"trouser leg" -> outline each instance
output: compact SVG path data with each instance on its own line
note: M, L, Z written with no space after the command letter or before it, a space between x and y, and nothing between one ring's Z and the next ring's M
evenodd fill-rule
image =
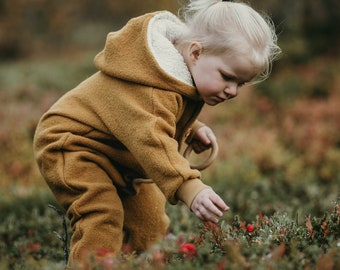
M83 256L90 253L94 254L100 249L106 249L112 251L113 255L120 252L123 240L123 227L124 215L122 203L116 188L112 182L112 176L109 177L108 173L102 169L103 165L99 166L99 161L95 160L96 156L88 152L57 152L49 157L51 163L55 164L57 168L63 168L58 170L49 170L45 172L47 182L51 188L59 202L66 211L68 217L72 228L74 232L71 239L70 248L69 265L86 260Z
M123 238L123 208L119 197L115 190L114 186L111 185L105 192L97 192L98 197L91 200L87 199L87 205L83 207L71 207L68 212L69 215L78 216L78 220L73 225L73 234L71 239L69 264L72 265L73 262L77 262L86 261L90 254L94 255L101 249L109 250L113 254L118 254L121 249Z
M124 230L126 234L126 243L135 251L140 252L145 251L158 241L164 237L167 231L169 224L169 219L165 212L166 199L155 183L140 183L139 185L137 195L124 197L122 199L124 210Z

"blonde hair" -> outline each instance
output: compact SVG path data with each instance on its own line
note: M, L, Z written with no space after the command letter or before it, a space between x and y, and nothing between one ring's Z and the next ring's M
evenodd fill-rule
M261 71L257 78L257 82L266 79L270 74L273 61L281 51L277 44L277 38L274 26L270 18L264 15L261 15L248 5L240 2L229 2L218 0L190 0L187 6L181 11L180 15L186 24L187 28L178 41L178 47L182 48L194 41L202 43L205 53L217 55L223 53L234 54L248 57L255 67Z

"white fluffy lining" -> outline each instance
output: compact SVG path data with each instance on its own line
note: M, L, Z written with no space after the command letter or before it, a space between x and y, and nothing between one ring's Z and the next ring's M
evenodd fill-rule
M147 35L148 43L150 49L156 60L161 68L166 72L177 79L189 85L193 85L192 77L186 65L182 56L179 52L174 46L173 43L176 39L185 26L176 16L169 12L163 12L154 16L150 21L148 27Z

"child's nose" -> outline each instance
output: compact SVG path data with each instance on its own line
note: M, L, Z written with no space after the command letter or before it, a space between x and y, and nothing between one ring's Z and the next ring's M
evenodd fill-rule
M237 83L233 84L235 83L232 83L227 86L229 87L226 87L225 91L224 91L226 95L230 98L233 98L237 96L238 94L238 87Z

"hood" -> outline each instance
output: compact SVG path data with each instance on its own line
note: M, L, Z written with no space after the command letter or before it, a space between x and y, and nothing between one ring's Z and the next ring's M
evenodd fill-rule
M200 99L194 85L191 76L182 56L174 46L173 42L183 30L185 26L177 17L169 12L154 12L132 19L120 30L116 32L112 32L108 34L104 49L95 58L95 63L98 69L110 76L126 81L167 90L175 91L195 99Z

